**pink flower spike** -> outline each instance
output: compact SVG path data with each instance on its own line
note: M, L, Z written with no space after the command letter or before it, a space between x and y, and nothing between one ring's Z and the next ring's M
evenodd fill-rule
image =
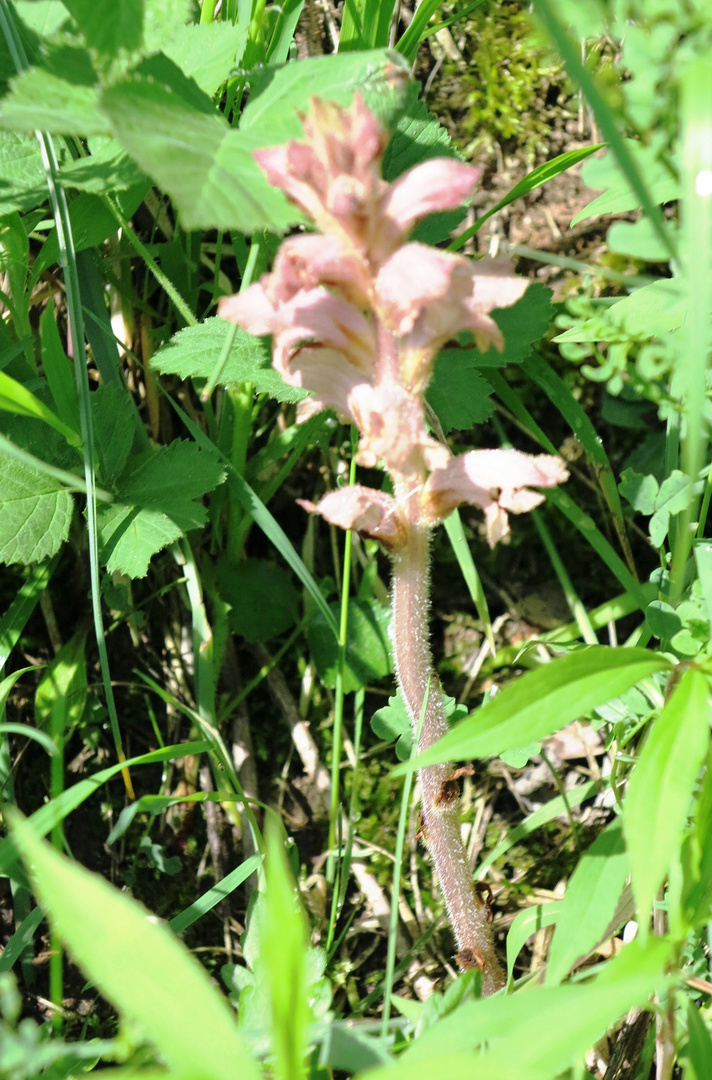
M330 407L351 423L355 422L352 400L354 394L371 386L365 382L363 372L350 363L341 353L327 348L317 346L298 349L287 368L275 366L287 384L310 390L316 395L307 415Z
M397 550L406 543L406 530L398 515L395 502L392 497L385 493L359 485L353 485L326 495L317 505L305 500L297 500L306 511L318 513L332 524L344 529L352 529L358 532L361 536L378 540L389 550Z
M400 338L401 365L404 382L415 392L422 390L430 378L432 360L439 349L459 332L469 330L474 333L477 347L485 352L492 343L500 350L504 347L501 332L489 313L492 308L509 306L521 297L529 284L527 279L514 276L500 264L485 261L474 262L462 256L446 253L422 244L410 243L397 250L382 267L377 277L376 294L379 313L388 328Z
M344 354L348 361L369 377L372 371L376 345L372 327L363 315L343 298L320 286L297 294L289 301L277 307L274 329L273 364L283 374L289 367L293 356L301 344L316 343Z
M539 487L551 487L568 479L568 473L561 459L548 455L531 456L515 450L485 450L470 452L451 459L446 468L432 472L423 490L422 507L424 519L433 524L443 518L455 507L464 503L478 506L484 510L488 542L493 546L509 533L508 512L521 513L531 510L543 500L543 495L528 489L528 485Z
M367 265L361 256L339 236L333 235L306 234L290 238L283 242L276 257L271 278L271 288L275 298L281 301L288 301L300 290L308 290L318 285L336 287L344 298L362 308L367 308L370 277Z
M260 282L254 284L242 292L229 297L222 297L218 304L218 313L219 317L238 324L249 333L258 336L270 335L279 324L277 317L277 310L269 295L268 287L270 279L269 275L264 275Z

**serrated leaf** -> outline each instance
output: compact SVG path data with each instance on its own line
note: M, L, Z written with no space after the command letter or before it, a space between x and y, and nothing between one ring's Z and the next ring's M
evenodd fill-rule
M275 132L277 144L291 138L303 139L303 129L298 114L306 112L311 98L315 96L348 106L358 90L367 105L386 127L391 127L403 107L403 100L409 84L410 69L403 57L391 50L377 49L354 53L312 57L300 62L265 68L250 74L250 101L242 114L240 132L269 130Z
M344 692L349 693L385 676L393 670L389 635L390 610L374 600L369 603L352 599L349 603L344 679ZM320 677L326 686L335 687L338 668L338 644L322 613L318 610L311 621L307 635L313 659ZM337 620L339 608L337 603L329 605Z
M186 88L187 80L176 66L163 57L160 82L147 61L138 72L102 92L101 107L109 119L113 134L146 173L175 201L185 228L235 228L248 233L263 227L283 231L300 218L281 192L269 184L252 156L252 149L272 141L267 131L251 139L230 128L224 118L215 111L209 98L190 82L194 92Z
M227 1080L238 1072L246 1080L257 1080L257 1069L237 1029L233 1011L212 985L207 973L176 937L134 900L110 886L105 880L55 852L50 846L36 838L32 824L13 815L12 837L31 873L34 888L54 927L86 974L96 983L103 995L155 1045L165 1063L180 1076L193 1075L210 1080Z
M73 497L54 479L0 454L0 561L10 564L17 563L29 564L38 562L56 553L68 535L73 508Z
M440 352L436 359L433 378L427 392L427 401L437 416L444 434L448 434L452 429L467 430L476 424L484 423L493 413L494 407L491 401L492 388L478 372L479 362L472 350L447 349Z
M54 74L39 68L30 68L12 80L10 91L0 105L0 127L14 130L32 132L38 129L53 134L73 134L85 136L95 134L108 134L109 124L99 108L99 91L97 87L70 82Z
M644 938L648 932L648 921L654 898L673 861L677 860L694 787L708 748L712 715L707 680L701 672L691 668L685 671L658 718L654 721L629 780L623 810L623 823L630 861L633 890L637 906L640 931Z
M98 195L109 192L126 190L142 182L145 178L136 164L126 153L116 140L101 135L89 140L90 155L64 164L60 170L59 179L64 188L81 190Z
M121 49L130 51L138 48L142 40L144 0L124 0L120 3L102 3L95 0L63 0L65 6L74 18L86 41L88 47L109 57L115 57Z
M605 646L590 646L554 660L512 682L480 709L471 714L433 747L410 762L398 767L398 772L446 761L498 756L503 752L521 746L525 741L544 738L598 705L622 693L640 680L658 671L669 669L670 663L664 656L636 648L613 648Z
M218 577L221 598L231 606L228 618L232 631L250 642L266 642L290 629L298 619L300 597L293 578L284 567L265 560L251 558L236 564L225 561L219 566Z
M619 487L620 493L631 505L637 511L648 516L654 512L656 500L659 492L659 484L653 475L643 475L628 467L622 472Z
M21 210L27 210L43 203L47 198L46 179L38 141L34 133L30 133L0 130L0 217Z
M546 974L546 985L554 985L563 979L580 958L584 957L604 936L614 915L629 872L628 858L623 840L621 819L617 818L606 828L586 851L579 862L568 884L564 901L559 907L556 930L550 951Z
M186 76L193 79L204 93L212 96L227 78L231 69L241 61L247 39L247 26L223 21L208 24L190 23L178 27L169 41L161 49L182 71Z
M193 444L176 440L170 446L162 447L148 456L130 475L120 489L115 504L96 507L100 546L100 556L110 572L118 570L132 577L145 576L151 556L191 529L202 526L206 520L205 508L194 500L214 489L225 477L224 469L217 460Z
M227 335L233 328L224 320L216 317L207 319L199 325L181 330L153 355L150 366L162 373L178 374L182 378L211 378L215 373ZM258 393L266 393L280 401L295 402L308 395L300 388L288 386L271 366L271 350L267 339L254 337L238 327L220 379L221 384L251 383Z

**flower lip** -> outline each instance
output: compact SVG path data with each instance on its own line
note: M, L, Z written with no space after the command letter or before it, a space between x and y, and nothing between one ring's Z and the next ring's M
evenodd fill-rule
M404 546L407 538L406 528L400 519L394 499L386 493L360 485L353 485L325 495L316 505L308 500L297 500L306 511L318 513L329 522L344 529L353 529L363 537L379 540L388 550L395 551Z

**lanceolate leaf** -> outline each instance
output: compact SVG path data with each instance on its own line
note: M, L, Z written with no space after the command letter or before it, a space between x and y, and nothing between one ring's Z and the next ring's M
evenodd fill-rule
M624 807L624 829L630 860L633 889L638 910L640 931L646 935L653 900L672 863L677 857L694 787L709 744L711 714L707 678L696 669L689 669L684 674L659 716L654 722L629 781Z
M636 648L613 648L605 646L592 646L555 660L515 680L479 710L471 714L430 750L398 768L398 773L438 762L494 756L547 736L593 708L622 693L640 680L669 667L669 661L660 655Z
M546 978L547 985L554 985L567 975L572 966L600 941L607 930L614 914L628 874L628 858L623 841L621 819L616 818L583 855L569 883L564 901L560 906L556 930L547 965Z
M35 889L50 920L86 974L95 982L105 996L152 1041L169 1067L182 1075L200 1076L206 1080L227 1080L237 1075L246 1080L256 1080L257 1070L238 1031L234 1014L223 997L213 987L206 972L167 928L151 920L142 906L106 883L102 878L65 859L36 837L31 824L15 816L13 822L13 838L31 872Z

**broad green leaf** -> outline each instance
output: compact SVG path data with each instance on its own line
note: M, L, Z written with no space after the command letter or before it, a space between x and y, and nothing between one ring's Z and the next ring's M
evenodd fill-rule
M0 126L11 130L32 132L39 129L51 134L72 134L84 136L109 133L109 122L99 109L99 87L71 82L40 68L31 68L23 72L12 81L10 93L0 102Z
M109 885L104 879L65 859L36 837L31 823L13 815L12 836L31 873L34 888L51 922L85 973L92 979L103 995L153 1043L170 1069L212 1080L231 1080L237 1073L246 1080L256 1080L257 1070L237 1029L234 1014L223 997L214 989L207 973L167 928L154 921L141 905Z
M609 149L603 157L590 159L582 168L582 179L592 189L607 189L576 215L571 222L572 227L582 221L602 215L625 213L640 207L640 200L631 188L614 154ZM651 200L657 204L679 199L679 182L670 172L667 166L657 160L659 150L655 147L647 147L633 140L625 140L625 145L633 160L644 177L649 190Z
M233 25L229 22L221 21L208 24L190 23L178 27L170 41L161 49L181 70L188 77L194 79L203 92L212 97L227 78L232 68L240 63L247 39L247 26Z
M378 49L362 52L315 57L274 68L267 68L252 74L250 100L241 118L240 132L268 130L278 135L277 143L291 138L302 139L303 129L298 114L306 112L311 98L315 96L344 105L350 104L355 93L359 92L368 106L387 127L391 127L400 112L409 81L410 69L401 56L391 50Z
M412 737L411 724L400 688L398 688L396 694L388 698L388 704L375 712L371 719L371 726L374 732L379 738L389 741L396 741L395 751L398 759L402 761L407 760L411 755ZM467 711L466 706L458 705L453 697L443 696L443 702L446 716L451 723L461 718Z
M120 50L132 51L140 47L143 31L143 16L144 0L123 0L119 4L102 2L95 0L63 0L85 38L88 48L111 58L117 56Z
M663 656L637 648L613 648L606 646L590 646L554 660L511 682L483 707L470 715L431 749L398 768L397 773L438 762L495 756L551 734L598 705L619 695L642 679L670 667L670 662Z
M117 501L109 506L98 506L97 517L100 546L100 556L110 572L118 570L132 577L145 576L151 556L191 529L203 526L207 518L205 508L194 500L212 490L224 480L225 471L216 458L190 443L176 440L144 458L125 481L117 495Z
M654 721L629 780L624 804L623 823L630 860L632 882L641 934L647 936L649 917L654 898L673 861L677 859L695 784L708 747L712 716L707 680L701 672L691 668L685 671L658 718Z
M669 253L666 247L662 243L650 221L645 217L636 222L617 222L612 225L608 232L606 240L609 250L623 254L630 255L641 260L658 263L667 262L669 258Z
M19 210L28 210L43 204L47 198L46 179L38 141L34 133L19 132L0 130L0 216L4 216Z
M127 190L145 182L145 178L136 164L115 139L104 136L97 136L88 140L90 155L68 162L62 166L59 177L60 182L65 188L81 190L96 195Z
M350 693L392 672L392 661L388 628L391 612L375 600L369 602L351 599L349 603L344 679L344 693ZM338 642L334 637L321 611L317 611L311 621L307 635L313 659L320 677L327 687L335 687L339 661ZM338 619L338 603L329 605L334 616Z
M660 547L668 533L671 515L675 515L684 511L689 506L694 494L694 488L689 476L679 470L675 469L662 481L655 503L655 511L649 523L649 529L652 543L656 547Z
M53 478L0 454L0 562L31 564L42 560L54 554L68 536L73 507L73 497Z
M656 600L651 602L646 611L646 619L653 635L660 639L669 639L682 629L682 622L679 615L671 605L665 602Z
M151 359L151 367L164 374L176 374L183 378L211 378L218 366L227 335L235 330L233 341L220 377L220 384L252 383L257 393L265 393L279 401L297 401L307 396L306 391L288 386L271 366L271 350L267 339L255 337L215 316L198 325L178 331Z
M497 996L465 1003L451 1015L442 1019L417 1039L388 1070L376 1070L366 1075L371 1080L432 1080L433 1074L455 1076L464 1080L553 1080L581 1058L605 1030L632 1007L647 1005L649 996L664 980L664 966L670 955L669 943L652 939L644 949L635 942L625 948L602 975L585 985L533 989L511 996Z
M299 618L300 596L292 576L284 567L265 560L250 558L236 564L224 561L219 565L218 578L221 598L230 605L228 619L233 632L249 642L266 642L290 629Z
M541 929L556 924L560 915L563 902L554 902L535 905L519 911L512 923L507 935L506 949L507 963L507 982L512 979L514 965L521 950L528 940Z
M185 228L234 228L247 232L268 227L282 232L300 217L288 204L282 192L268 184L251 153L253 149L270 141L268 133L250 139L230 128L224 118L215 111L209 98L192 82L190 96L184 85L188 82L177 67L167 60L160 68L160 80L147 63L130 77L103 91L100 106L109 119L114 136L147 174L174 200Z
M621 820L617 817L599 836L583 855L569 882L564 900L559 907L557 927L549 954L546 972L546 985L555 985L564 978L575 964L600 942L609 928L629 872L628 858L623 841Z
M622 472L619 487L620 493L631 505L637 511L648 516L654 512L659 490L658 482L653 475L643 475L630 468Z

